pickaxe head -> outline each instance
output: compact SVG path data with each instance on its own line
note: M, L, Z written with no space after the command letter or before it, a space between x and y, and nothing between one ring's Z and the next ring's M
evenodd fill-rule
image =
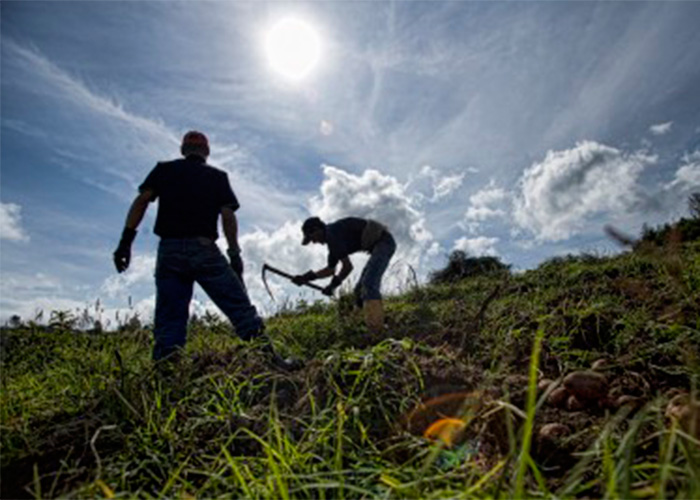
M271 267L267 265L269 264L264 263L262 269L262 280L264 284L266 290L270 296L274 303L275 299L274 296L266 280L266 273L270 268Z

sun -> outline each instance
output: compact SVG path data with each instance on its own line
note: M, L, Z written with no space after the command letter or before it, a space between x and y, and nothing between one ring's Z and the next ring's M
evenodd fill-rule
M321 46L319 36L315 29L308 24L298 19L292 18L286 18L276 23L268 32L265 46L268 59L271 66L274 70L286 78L293 81L299 81L308 76L318 63L321 55Z

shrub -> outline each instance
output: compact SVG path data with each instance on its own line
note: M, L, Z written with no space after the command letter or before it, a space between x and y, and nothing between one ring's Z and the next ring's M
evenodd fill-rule
M456 282L471 277L503 272L508 272L511 266L502 263L498 257L489 256L473 257L469 257L463 250L455 250L450 255L446 267L442 269L431 272L429 279L432 284Z
M680 243L700 240L700 218L681 218L680 220L672 224L667 223L663 225L653 228L647 226L643 227L641 240L637 243L649 243L657 246L661 246L672 241L676 243Z

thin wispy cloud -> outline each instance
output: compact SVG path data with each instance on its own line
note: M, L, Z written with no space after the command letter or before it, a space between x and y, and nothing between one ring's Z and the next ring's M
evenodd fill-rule
M47 136L46 132L37 127L30 125L25 122L21 120L16 120L4 118L2 120L2 127L12 130L21 134L37 139L45 139Z
M89 89L87 85L79 79L59 67L51 61L37 49L22 45L11 39L3 39L3 45L11 57L16 57L32 71L52 84L55 90L82 107L86 107L95 112L123 122L129 126L134 127L153 136L161 138L175 147L179 144L179 138L160 121L144 117L126 110L124 104L113 98L109 98Z
M673 121L666 122L657 124L650 126L649 130L652 135L659 136L664 135L670 132L673 125Z
M160 120L149 118L127 110L126 105L115 98L107 97L90 88L82 81L59 67L36 49L24 46L9 39L6 48L11 55L18 57L29 70L48 82L49 86L72 101L77 106L121 123L125 135L133 136L135 128L140 131L140 141L149 147L155 148L148 156L165 159L178 156L180 134ZM272 223L278 223L291 213L295 213L298 200L283 190L275 188L274 183L261 172L259 160L253 157L237 144L220 144L211 140L212 163L228 171L231 175L240 198L255 211L262 215L258 223L268 226ZM73 160L94 165L135 184L140 183L142 179L133 176L134 172L110 167L108 162L98 161L83 152L73 152L64 145L56 149L58 161ZM109 191L114 189L101 184L98 180L82 176L88 183ZM261 179L257 181L249 174L248 169ZM114 155L119 156L122 152L115 148ZM258 210L264 206L267 210Z
M13 203L0 203L0 238L12 242L29 242L29 236L22 226L21 217L21 206Z

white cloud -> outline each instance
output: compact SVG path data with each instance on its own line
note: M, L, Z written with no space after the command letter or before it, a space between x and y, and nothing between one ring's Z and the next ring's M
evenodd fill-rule
M321 195L311 199L310 212L328 222L350 216L374 219L386 225L397 241L397 251L385 281L384 291L396 290L404 286L413 268L421 277L427 261L431 257L426 252L433 242L433 236L426 228L425 214L419 209L417 197L410 194L407 190L395 177L383 174L375 170L366 170L360 175L352 174L336 167L323 166L324 178L320 189ZM364 263L358 258L352 257L356 268Z
M301 220L286 223L276 230L272 231L257 230L241 237L240 242L245 268L244 276L247 288L252 301L263 313L272 312L287 300L294 300L304 297L311 301L323 298L320 294L307 288L299 288L282 277L270 274L266 279L277 303L273 303L264 287L261 277L262 265L266 263L292 275L301 274L311 269L317 270L325 266L325 252L317 245L302 246Z
M673 123L672 121L657 124L650 126L649 130L653 135L658 136L664 135L671 131Z
M480 207L493 205L502 201L506 198L506 192L501 188L497 187L493 181L489 185L476 193L470 196L470 203L474 206L480 206Z
M700 191L700 149L691 153L684 155L681 166L676 171L673 180L664 187L664 197L666 200L665 204L671 209L677 209L685 205L687 196L694 192Z
M424 216L415 206L415 201L406 191L405 187L394 177L383 174L376 170L365 170L362 175L355 175L338 168L326 165L322 168L325 178L320 189L321 195L311 199L309 211L327 221L332 221L343 217L354 216L375 219L388 226L400 245L407 247L423 246L432 239L431 233L426 229Z
M309 211L327 222L350 216L372 218L386 224L396 239L398 248L383 288L385 292L395 291L403 286L411 273L409 265L420 272L427 260L435 258L439 252L439 247L425 227L424 214L416 207L417 201L396 178L369 169L358 176L336 167L323 166L324 179L320 187L320 194L310 200ZM268 313L288 301L295 301L301 298L312 301L324 298L319 292L296 287L283 278L270 274L268 281L278 304L271 303L260 278L262 264L267 263L292 274L302 273L310 269L317 270L326 266L327 248L317 245L302 246L301 220L285 223L273 231L259 230L243 235L241 241L246 272L246 283L253 302L264 312ZM344 286L351 287L356 281L367 257L363 254L351 256L355 270Z
M453 250L461 250L472 256L485 256L483 255L495 256L499 255L494 245L499 242L499 238L493 237L478 236L473 238L462 237L455 241Z
M441 177L434 185L434 194L433 198L435 201L448 196L458 189L462 184L464 176L463 174L456 174L456 175Z
M37 295L54 294L62 293L64 290L59 280L55 276L46 274L42 272L27 274L10 271L3 271L1 286L3 300L7 297L17 299L17 298Z
M129 295L131 287L137 284L152 281L154 276L156 257L152 254L138 255L132 258L129 268L123 273L111 275L104 281L100 291L110 298L117 298Z
M408 190L410 186L416 193L417 201L424 199L432 203L438 202L447 198L455 192L462 186L465 174L445 174L439 169L425 164L420 170L417 176L412 178L405 186Z
M675 178L672 184L679 186L683 186L691 189L700 187L700 162L696 163L688 164L679 167L675 175Z
M21 206L13 203L0 203L0 239L5 239L9 241L20 242L25 242L29 241L29 237L21 224Z
M469 200L470 204L465 213L465 223L461 225L471 232L475 232L480 227L480 223L488 219L501 217L505 215L506 211L498 206L506 200L507 194L504 189L496 186L492 180L488 185L470 196Z
M373 218L387 225L397 240L398 248L383 288L385 292L395 291L405 285L411 272L409 265L419 272L440 255L440 246L426 229L423 213L416 207L417 201L396 178L369 169L361 175L354 175L336 167L323 166L324 178L320 187L320 194L310 200L309 212L329 222L348 216ZM284 278L272 274L268 275L268 283L277 301L273 303L264 287L261 277L262 264L266 263L292 274L299 274L311 269L317 270L326 266L327 248L319 245L302 246L301 218L286 222L272 231L259 228L240 236L240 242L245 268L245 282L252 301L261 313L268 314L300 299L312 301L325 299L320 293L304 287L297 287ZM126 273L109 277L101 289L111 297L127 295L133 285L152 279L154 256L137 256ZM364 254L352 255L355 270L343 287L350 288L356 281L368 257ZM217 244L225 251L226 241L221 237ZM195 310L215 308L208 302Z
M473 222L481 222L486 220L490 218L493 218L505 215L504 211L500 209L495 209L487 207L471 206L466 210L465 217L469 223L467 225L471 227L478 227L478 224L474 225Z
M519 226L534 233L538 240L560 241L576 234L582 227L585 221L593 215L616 212L625 212L640 202L639 178L644 169L656 163L657 159L642 152L626 153L614 148L590 141L585 141L577 144L574 148L562 151L549 151L544 160L525 170L520 182L521 193L515 202L514 219Z

